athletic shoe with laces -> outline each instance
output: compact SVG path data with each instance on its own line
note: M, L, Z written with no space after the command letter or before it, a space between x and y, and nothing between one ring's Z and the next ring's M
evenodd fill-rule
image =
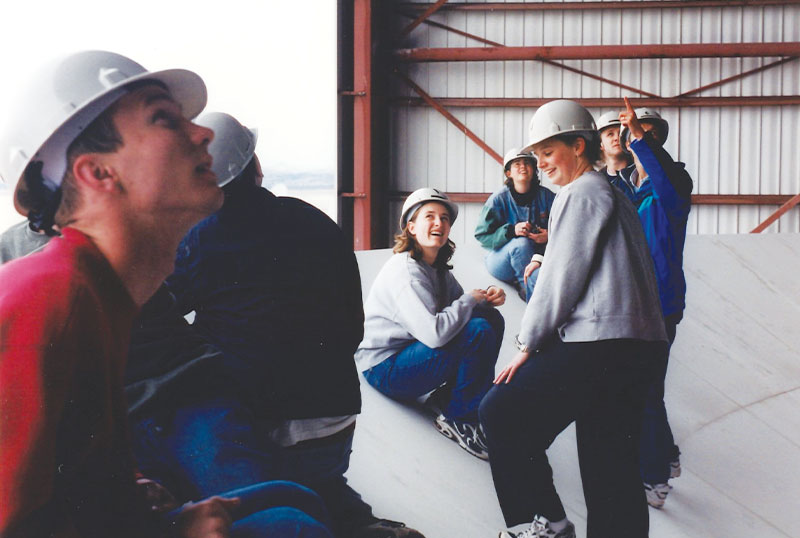
M488 460L488 450L483 430L479 424L458 421L447 418L441 414L435 419L435 426L440 433L449 438L455 441L465 450L472 455L484 460Z
M662 508L671 489L668 483L651 484L647 483L643 483L648 504L653 507L658 509Z
M515 533L507 530L499 533L499 538L576 538L575 527L571 522L567 521L567 526L559 532L553 530L549 520L542 516L536 515L530 527L521 532Z
M352 538L425 538L420 532L412 528L406 527L404 523L385 519L378 519L378 520L357 530Z

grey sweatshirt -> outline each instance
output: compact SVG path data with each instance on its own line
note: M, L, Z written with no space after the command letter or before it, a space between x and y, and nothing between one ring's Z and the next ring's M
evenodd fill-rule
M393 255L382 268L375 279L364 306L365 315L364 336L355 356L357 367L362 372L376 365L414 342L418 341L431 348L438 348L449 342L469 321L473 309L478 303L471 294L465 293L450 271L446 272L444 282L440 282L435 269L424 262L414 260L407 252ZM442 294L439 304L449 305L437 312L436 307L438 294Z
M650 341L667 341L652 261L635 208L619 189L614 188L600 173L592 171L586 173L559 191L552 206L549 224L549 239L545 257L533 295L525 310L518 339L532 350L540 349L550 338L558 335L563 342L579 342L626 338Z

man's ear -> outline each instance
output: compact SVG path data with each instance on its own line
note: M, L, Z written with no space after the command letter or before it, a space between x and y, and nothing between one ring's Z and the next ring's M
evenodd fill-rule
M93 153L86 153L80 155L73 160L72 167L72 173L77 183L85 187L95 191L109 191L115 189L116 185L116 178L113 169L106 164L101 154Z

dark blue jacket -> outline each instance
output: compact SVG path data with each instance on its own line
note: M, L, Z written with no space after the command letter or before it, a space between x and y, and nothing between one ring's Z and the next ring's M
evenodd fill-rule
M201 335L225 354L230 372L259 404L261 414L282 420L348 415L360 412L360 389L353 356L363 336L364 318L359 271L353 250L336 223L315 207L294 198L276 197L267 190L236 180L225 187L226 200L221 210L197 224L184 239L179 247L175 271L167 283L185 312L196 311L194 325Z
M691 206L692 179L686 171L684 163L674 161L666 150L647 134L640 140L633 140L631 147L649 177L637 189L632 185L631 176L635 170L635 164L621 170L612 183L625 193L637 209L654 263L664 317L683 312L685 305L686 284L683 268L683 254L688 216Z

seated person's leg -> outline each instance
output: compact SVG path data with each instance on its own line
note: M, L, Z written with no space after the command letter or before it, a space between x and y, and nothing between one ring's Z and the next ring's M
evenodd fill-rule
M486 257L485 262L488 270L491 275L500 280L512 284L518 290L524 290L524 270L535 252L535 244L532 240L522 237L515 237L498 250L489 252Z
M320 495L325 502L331 515L333 529L337 536L353 536L356 530L363 528L377 521L370 506L362 500L360 495L349 486L344 475L349 467L354 431L355 427L350 427L325 438L304 441L290 447L286 447L282 453L281 466L283 472L291 479L308 486Z
M539 274L540 268L536 268L532 273L527 279L525 284L526 298L526 302L529 302L533 294L533 291Z
M333 538L332 533L322 524L303 512L294 508L281 507L266 510L256 513L234 523L231 529L231 538L258 538L274 536L284 538Z
M133 426L133 449L143 475L160 482L181 501L206 497L272 479L278 476L275 466L274 447L265 441L266 436L259 434L256 420L246 405L232 397L217 397L206 401L187 404L173 410L163 410Z
M494 317L494 324L484 317L473 317L456 337L442 349L459 358L458 365L451 383L452 387L451 400L442 413L448 418L468 422L477 422L478 407L482 399L492 386L494 372L503 331L502 326L498 333L493 326L499 324L497 317L487 312L487 315Z

